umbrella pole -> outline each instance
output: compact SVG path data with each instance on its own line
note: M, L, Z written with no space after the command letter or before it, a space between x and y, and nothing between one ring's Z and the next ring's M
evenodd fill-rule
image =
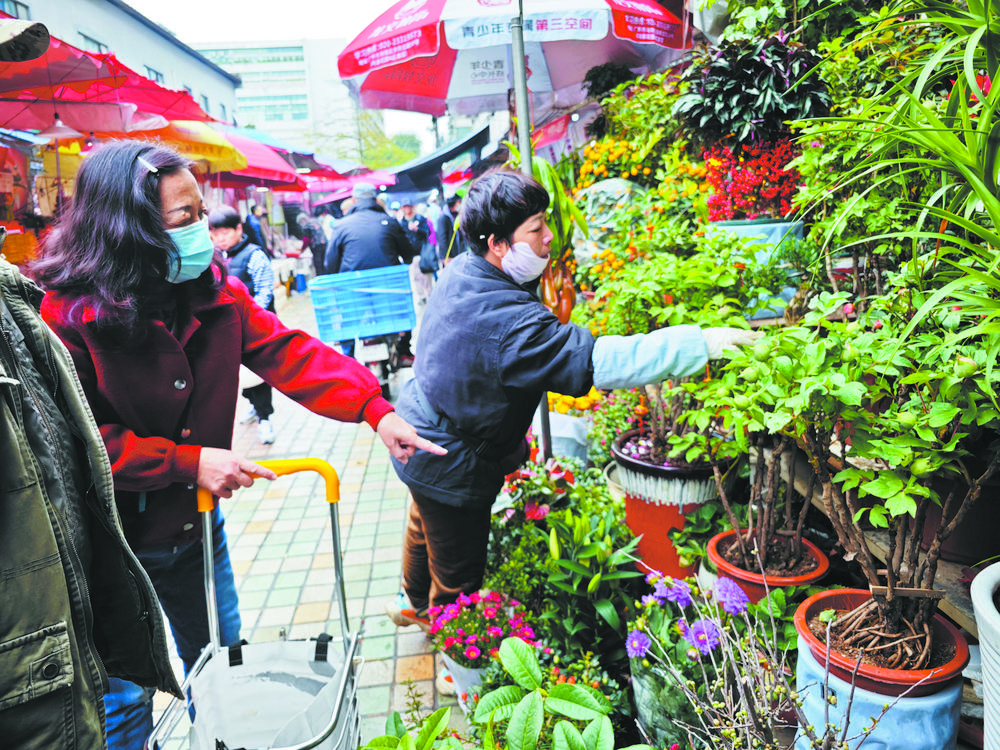
M523 33L523 0L519 0L518 16L511 20L512 44L512 66L517 122L518 147L520 154L520 167L522 172L529 176L533 176L530 113L526 76L525 51ZM541 453L545 461L552 457L550 425L547 393L543 393L539 407Z

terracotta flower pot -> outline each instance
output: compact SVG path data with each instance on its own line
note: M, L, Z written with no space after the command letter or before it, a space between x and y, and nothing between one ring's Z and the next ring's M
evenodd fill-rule
M639 556L646 567L672 577L683 578L693 574L695 566L681 566L677 552L668 535L672 529L684 529L684 515L719 497L711 466L691 467L658 466L631 457L622 451L621 445L638 434L640 430L630 430L617 437L612 444L612 454L617 465L617 481L625 493L626 523L635 535L642 535L638 547Z
M888 696L897 696L912 687L907 697L929 696L956 680L969 661L970 655L968 645L958 628L940 614L936 614L931 623L932 637L936 643L954 644L954 656L945 664L936 668L919 670L889 669L861 663L856 681L858 688ZM852 610L871 598L870 592L860 589L831 589L813 595L800 604L794 615L794 623L801 642L806 644L813 658L824 665L826 657L826 644L815 636L808 627L808 621L826 609ZM850 682L855 663L853 659L831 650L830 659L830 672L845 682Z
M731 578L737 582L754 604L764 598L769 590L776 588L815 584L827 574L830 566L828 558L820 549L806 539L801 540L806 554L817 561L817 568L807 573L795 576L764 576L760 573L746 570L732 564L722 556L719 549L720 545L733 539L736 531L730 530L719 533L711 538L707 546L707 555L720 574Z

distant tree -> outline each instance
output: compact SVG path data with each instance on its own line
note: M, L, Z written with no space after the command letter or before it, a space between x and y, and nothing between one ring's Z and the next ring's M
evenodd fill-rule
M418 138L411 134L402 134L389 138L384 131L381 112L354 108L351 118L345 117L343 112L325 122L320 132L310 133L309 142L317 151L336 157L359 162L373 169L395 166L411 160L420 155L420 143Z

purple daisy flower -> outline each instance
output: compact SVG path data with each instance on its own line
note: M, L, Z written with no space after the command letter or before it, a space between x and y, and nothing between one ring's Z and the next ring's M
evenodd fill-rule
M709 619L702 618L695 621L689 626L681 622L681 630L685 640L703 654L708 654L719 645L721 638L721 633L716 623Z
M640 658L646 655L651 645L651 640L645 633L639 630L634 630L629 633L626 643L626 649L627 655L631 658Z
M680 579L670 579L670 583L664 596L666 600L675 602L678 606L683 607L689 606L693 603L693 599L690 585L685 581Z
M735 615L745 612L749 603L749 598L736 582L729 578L721 577L716 581L715 588L715 592L717 599L721 604L725 612Z
M655 604L659 604L660 600L653 594L647 594L642 596L641 601L642 605L645 607L651 606Z

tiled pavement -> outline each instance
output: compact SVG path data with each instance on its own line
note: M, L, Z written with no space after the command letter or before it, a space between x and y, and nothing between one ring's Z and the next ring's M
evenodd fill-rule
M364 618L363 665L358 686L363 741L382 734L386 717L394 710L405 711L408 681L416 687L421 704L428 710L445 705L453 706L451 724L460 731L466 727L455 697L439 696L434 687L435 670L441 668L440 657L433 654L426 636L415 626L398 630L384 615L384 606L399 592L401 549L407 491L393 471L384 445L367 425L346 424L322 418L275 392L275 443L266 446L257 442L256 424L237 425L233 449L253 460L317 456L331 463L341 481L340 519L349 629L355 632ZM275 482L258 481L222 504L239 595L243 637L251 643L275 640L283 628L289 638L310 638L324 631L339 637L340 629L334 597L331 521L320 476L310 473L281 477ZM308 294L293 292L288 298L280 287L276 292L278 313L286 325L317 333ZM161 710L169 697L158 693L155 706ZM392 383L393 396L398 393L399 379ZM180 740L170 743L177 747L188 747ZM180 662L175 659L175 669L181 674Z

